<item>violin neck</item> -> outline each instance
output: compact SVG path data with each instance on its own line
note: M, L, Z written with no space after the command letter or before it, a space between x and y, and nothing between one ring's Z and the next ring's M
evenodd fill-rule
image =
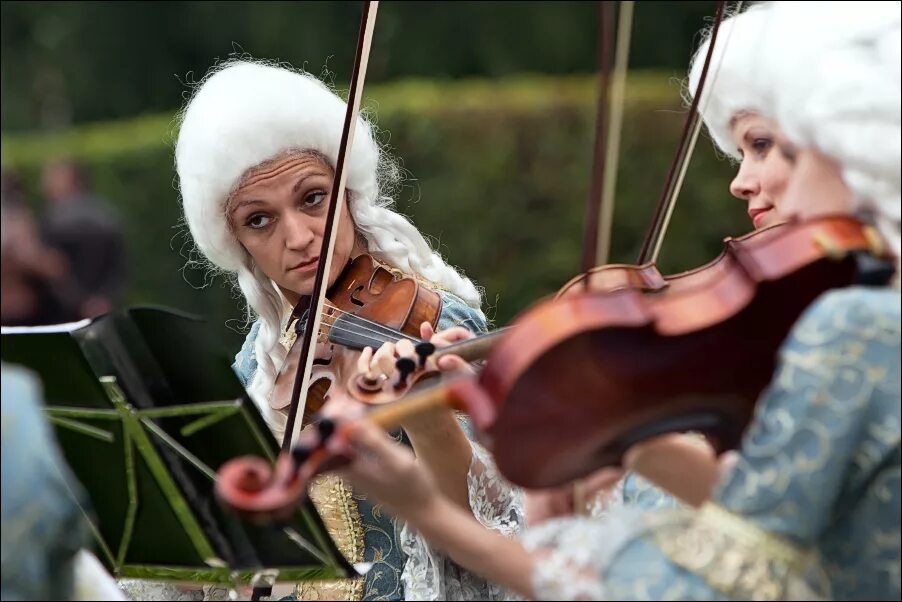
M507 328L501 328L490 333L482 335L444 347L436 351L433 357L436 361L443 356L451 354L459 356L467 362L472 362L485 359L501 336L506 332Z
M389 431L401 425L406 419L423 414L432 410L452 405L453 401L446 386L436 386L417 393L409 394L398 401L383 405L367 414L367 419L384 429Z

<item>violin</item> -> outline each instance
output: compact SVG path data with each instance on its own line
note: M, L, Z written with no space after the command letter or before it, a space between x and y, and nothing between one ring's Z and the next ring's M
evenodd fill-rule
M346 381L356 375L359 352L366 347L377 349L385 342L396 342L404 337L419 344L420 325L425 321L436 327L441 313L442 299L438 293L424 286L415 279L391 270L367 254L362 254L351 261L328 292L322 318L322 325L318 334L310 385L307 392L302 421L302 427L309 423L326 402L330 389L334 386L346 387ZM300 357L302 338L297 336L276 379L270 403L274 410L282 410L289 405L292 388ZM308 309L304 299L294 310L288 328L301 328L304 324L302 313ZM430 350L428 345L419 349Z
M388 428L410 416L446 405L468 412L501 472L513 483L529 488L555 487L607 466L619 466L623 453L635 444L667 433L697 431L707 436L718 452L735 448L752 415L757 398L771 380L776 362L776 349L807 306L823 292L855 283L865 256L883 259L878 280L892 276L891 261L877 231L849 216L828 216L809 221L775 226L735 239L727 239L722 255L705 266L672 279L679 283L652 294L636 288L576 293L542 301L515 319L512 325L493 340L485 367L476 376L452 376L440 385L407 395L372 411L366 418ZM321 442L344 431L326 420L318 434L319 443L300 447L280 460L275 474L262 460L237 459L221 472L217 490L227 503L247 514L273 515L296 503L311 475L335 466ZM365 401L372 394L357 378L348 383L351 396ZM383 387L383 402L391 394Z
M555 487L606 466L616 466L629 446L665 433L696 431L705 434L718 452L735 448L752 415L756 400L772 378L777 360L776 350L808 305L824 292L855 283L862 257L881 257L881 280L893 274L886 248L876 231L849 216L831 216L764 229L737 239L727 239L723 253L710 264L668 280L668 285L655 294L628 287L609 293L587 292L537 304L516 320L509 333L496 344L479 379L481 394L465 401L477 427L484 433L500 470L510 481L529 488Z
M257 457L240 457L225 463L218 472L215 489L220 500L247 520L263 524L290 516L304 495L311 480L318 474L341 467L349 459L334 456L327 450L326 444L332 437L344 437L354 423L336 424L326 417L316 421L316 429L304 433L289 453L281 452L274 467L264 459ZM417 393L412 393L393 403L375 406L364 418L387 430L395 429L407 418L440 408L451 406L461 410L465 409L464 403L457 403L467 395L450 395L452 385L468 390L478 386L472 379L459 377Z
M848 216L832 216L765 229L737 239L727 239L721 256L701 268L666 278L653 266L678 188L676 158L666 185L671 205L660 205L637 266L607 266L585 270L554 298L539 302L516 319L511 327L494 341L485 368L476 376L460 376L375 409L369 417L384 426L444 404L467 410L502 472L513 483L532 488L554 487L620 462L624 451L636 443L668 433L692 430L705 434L719 452L736 447L759 395L772 378L778 347L806 307L823 292L854 283L867 256L888 259L881 240L871 228ZM297 502L307 478L333 463L322 442L332 436L342 436L343 428L327 421L320 424L319 440L280 457L276 473L245 459L232 462L221 474L217 487L223 501L246 512L274 513ZM398 397L386 383L367 383L364 374L348 381L348 392L359 399L384 403ZM707 67L724 6L721 2L702 79ZM698 114L695 95L685 134ZM685 151L678 152L685 169Z
M776 350L807 306L825 291L852 284L862 275L859 266L863 256L880 257L878 282L892 277L891 261L877 232L849 216L830 216L793 224L777 225L736 239L728 238L721 256L703 267L666 278L656 293L634 286L598 291L568 287L563 295L538 303L515 320L509 330L495 342L474 387L449 389L449 401L466 407L494 457L499 470L512 482L528 488L548 488L572 481L603 467L620 465L622 454L634 444L667 433L695 431L706 435L718 453L736 448L754 410L755 403L775 371ZM369 395L357 381L349 392L360 400Z

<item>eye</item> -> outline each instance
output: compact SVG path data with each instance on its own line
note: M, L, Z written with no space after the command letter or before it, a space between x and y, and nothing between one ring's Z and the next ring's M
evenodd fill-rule
M310 208L315 207L321 204L325 198L326 194L323 190L319 190L317 191L313 191L306 195L303 202L305 207Z
M248 217L245 221L245 225L253 229L262 229L271 223L271 218L264 214L260 213L256 213Z
M767 138L757 138L753 140L752 148L758 153L762 154L768 151L771 147L773 143L771 139Z

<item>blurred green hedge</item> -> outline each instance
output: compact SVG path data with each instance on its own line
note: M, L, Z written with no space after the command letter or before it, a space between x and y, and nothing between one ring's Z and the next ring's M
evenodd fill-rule
M446 257L486 289L486 310L500 327L538 298L550 293L578 272L586 198L589 182L597 86L592 78L521 78L451 82L407 81L367 88L365 104L376 121L382 139L400 159L408 176L397 200L399 210L412 218ZM211 281L203 270L185 266L190 245L181 222L173 155L176 123L172 114L137 117L127 121L95 124L60 133L3 136L3 166L21 169L35 205L42 204L36 192L41 164L59 155L78 157L90 164L97 193L119 206L129 240L130 270L127 303L161 303L200 313L235 330L234 344L238 344L244 316L229 284L218 278ZM634 263L685 119L677 73L633 73L628 82L614 226L612 261ZM718 255L724 235L745 233L749 228L742 206L727 194L732 167L714 154L710 141L702 134L659 263L664 274L695 267Z

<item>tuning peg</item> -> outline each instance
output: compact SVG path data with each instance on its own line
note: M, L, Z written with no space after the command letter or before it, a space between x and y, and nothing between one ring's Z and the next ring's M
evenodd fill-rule
M436 350L435 345L429 342L420 342L415 347L415 351L419 357L419 367L420 369L424 368L427 360Z
M372 392L376 392L380 391L384 379L382 379L370 372L359 375L357 378L357 384L363 391Z
M399 372L398 379L394 385L395 389L400 389L404 386L409 375L416 370L416 363L413 359L404 357L406 358L399 358L396 362L396 368Z
M317 424L317 429L320 436L320 440L325 444L334 433L336 429L336 423L332 419L326 418L322 418Z

